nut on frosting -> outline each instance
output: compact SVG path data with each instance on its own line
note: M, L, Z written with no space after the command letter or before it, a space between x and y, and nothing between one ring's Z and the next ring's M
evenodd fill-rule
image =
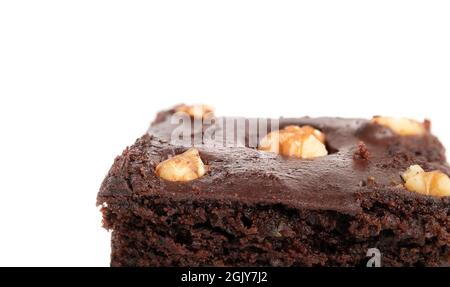
M372 124L373 123L386 127L390 129L396 133L402 136L419 136L424 134L428 131L424 123L421 123L415 120L404 118L383 117L379 116L375 116L372 120Z
M181 105L175 108L176 113L177 112L181 112L186 113L191 117L196 119L209 118L213 117L214 112L214 108L210 106L206 105Z
M435 196L450 196L450 179L447 175L440 171L436 170L437 171L425 172L420 165L411 165L402 175L402 177L405 182L406 189L412 192L416 192L421 194Z
M200 157L198 150L193 147L185 152L168 159L158 164L155 171L158 176L166 180L171 181L182 181L180 182L190 181L194 180L204 175L207 171L207 166L203 162Z
M306 126L300 127L291 125L277 131L272 132L265 136L261 141L258 148L259 150L277 153L285 156L298 157L296 158L309 159L324 156L328 154L325 144L325 135L320 131L310 126Z

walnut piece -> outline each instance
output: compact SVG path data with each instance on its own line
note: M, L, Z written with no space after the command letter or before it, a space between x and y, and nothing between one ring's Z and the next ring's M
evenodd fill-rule
M177 112L187 113L190 117L197 119L208 118L212 118L214 115L214 110L215 109L210 106L206 105L183 105L176 107L175 110Z
M204 175L207 171L207 166L203 162L200 157L198 150L193 147L185 152L168 159L158 164L155 171L158 176L166 180L171 181L190 181L198 178Z
M450 196L450 179L447 175L440 171L436 170L437 171L426 172L418 165L412 165L403 173L402 177L405 182L405 186L408 190L412 192L416 192L421 194L435 196Z
M325 144L325 135L320 131L310 126L299 127L290 125L281 130L272 132L267 135L261 141L258 148L259 150L277 153L282 155L296 157L304 159L307 159L324 156L328 154Z
M375 116L372 120L372 124L373 123L386 127L390 129L396 133L402 136L420 136L426 133L427 129L426 125L415 120L404 118L383 117L379 116Z

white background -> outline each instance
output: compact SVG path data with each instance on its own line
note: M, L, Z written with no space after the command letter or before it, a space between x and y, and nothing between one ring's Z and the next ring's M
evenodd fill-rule
M0 266L107 266L109 262L109 234L100 227L100 214L95 205L96 193L115 156L144 132L157 111L179 103L205 103L215 106L218 115L263 116L312 116L325 115L367 117L378 114L433 119L433 131L450 147L450 133L448 126L450 84L450 1L444 1L242 1L80 1L15 1L0 1Z

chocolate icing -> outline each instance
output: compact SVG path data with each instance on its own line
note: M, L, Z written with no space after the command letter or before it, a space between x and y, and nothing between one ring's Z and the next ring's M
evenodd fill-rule
M356 194L369 191L373 186L381 187L405 197L424 197L410 192L402 187L401 173L412 164L422 165L426 169L439 169L450 175L450 170L446 164L444 149L436 137L429 133L420 137L400 137L387 128L373 124L369 120L359 119L325 118L283 118L279 120L280 128L289 125L310 125L326 134L328 156L308 160L284 157L276 154L259 151L254 147L249 147L248 143L258 137L256 131L239 130L245 134L246 141L239 147L221 146L221 142L208 142L196 141L197 147L203 160L209 167L208 173L199 179L189 182L169 182L159 178L153 171L157 164L171 156L185 151L190 147L190 143L171 143L171 135L177 125L170 122L170 116L175 110L160 112L146 134L130 150L130 167L140 172L129 172L128 188L124 188L123 195L129 196L131 194L168 196L179 200L196 198L222 200L237 200L244 203L277 203L297 208L331 210L349 214L358 213L362 210ZM353 156L361 147L362 142L370 158L359 160ZM204 129L194 131L190 130L184 131L201 137ZM233 120L238 118L216 118L216 122ZM108 196L109 188L102 188L101 196ZM429 197L425 200L438 201L443 199ZM108 178L104 184L108 185Z

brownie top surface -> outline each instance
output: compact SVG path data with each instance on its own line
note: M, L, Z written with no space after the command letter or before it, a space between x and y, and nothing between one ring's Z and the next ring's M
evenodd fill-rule
M285 157L274 153L260 151L254 146L261 134L261 130L249 128L249 119L235 118L214 118L215 125L208 123L196 127L195 124L182 127L171 118L175 110L167 110L159 113L146 134L117 158L102 186L99 197L104 198L111 196L153 196L170 197L176 200L234 200L247 203L278 203L290 206L310 209L333 210L350 214L357 213L361 208L356 194L381 189L406 197L420 198L428 202L444 202L448 205L448 198L440 198L421 195L407 191L403 186L400 174L413 164L419 164L425 169L438 169L449 175L450 170L446 163L444 147L430 132L420 136L399 136L389 129L372 123L368 120L360 119L326 118L281 118L278 123L280 128L290 125L309 125L323 132L326 136L326 145L329 155L313 159L302 159ZM155 172L155 167L161 162L190 148L194 144L199 151L201 158L209 168L204 176L189 182L172 182L159 178ZM244 137L203 139L206 132L214 133L235 122L240 122L245 124L235 124L235 133ZM174 130L192 136L190 141L173 141Z

